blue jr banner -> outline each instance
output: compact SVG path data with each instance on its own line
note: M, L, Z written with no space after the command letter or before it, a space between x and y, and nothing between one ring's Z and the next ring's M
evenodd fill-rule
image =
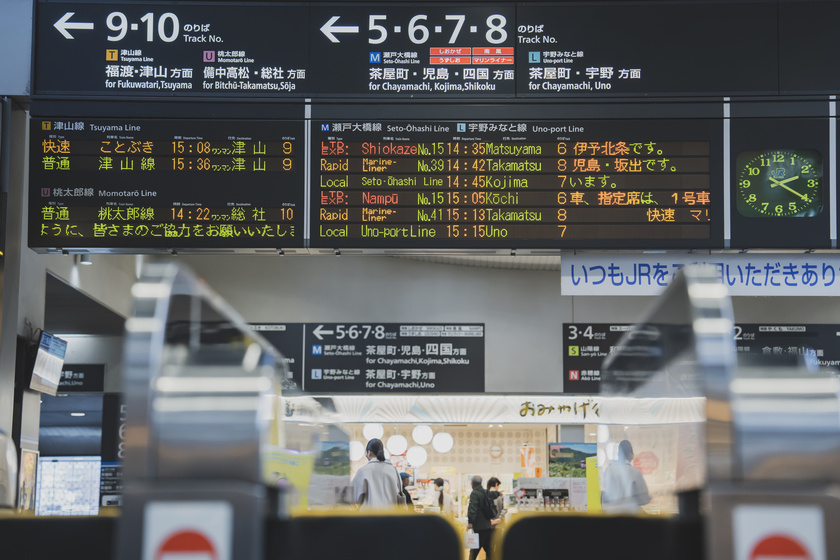
M657 295L668 286L680 269L689 264L705 264L714 266L722 283L727 287L731 296L840 296L840 254L731 254L709 255L648 254L632 255L587 254L564 256L561 262L561 291L563 295Z

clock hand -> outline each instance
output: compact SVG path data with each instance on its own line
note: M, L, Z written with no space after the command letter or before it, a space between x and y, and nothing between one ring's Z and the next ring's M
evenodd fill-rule
M782 183L778 183L778 186L782 186L781 187L794 194L802 199L807 201L808 200L807 196L802 194ZM772 185L771 188L775 186L777 186L777 185Z
M787 186L786 183L794 180L799 178L799 176L795 176L781 181L776 180L771 177L768 178L771 182L771 188L775 188L776 186L780 186L804 200L808 200L807 196L802 194Z
M781 181L776 180L771 177L768 177L772 184L773 183L770 188L777 186L783 186L787 183L794 180L799 178L799 176L795 176Z

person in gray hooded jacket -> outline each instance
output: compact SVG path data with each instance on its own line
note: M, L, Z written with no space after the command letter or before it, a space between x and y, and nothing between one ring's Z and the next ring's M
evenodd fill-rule
M366 456L369 462L358 470L353 480L354 503L359 504L361 508L378 507L391 507L404 504L402 485L398 471L390 462L385 459L383 442L379 439L375 438L369 441L366 448Z

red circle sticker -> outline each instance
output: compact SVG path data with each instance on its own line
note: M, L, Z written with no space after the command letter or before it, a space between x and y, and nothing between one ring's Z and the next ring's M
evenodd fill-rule
M640 470L643 474L648 475L653 473L658 468L659 464L658 457L653 452L645 451L635 456L633 460L633 466Z
M753 549L750 555L750 560L812 560L812 556L801 542L789 536L780 534L775 534L765 537L759 541Z
M181 559L200 560L218 560L218 556L211 541L204 535L196 531L186 530L177 532L166 538L158 549L155 555L155 560L176 560Z

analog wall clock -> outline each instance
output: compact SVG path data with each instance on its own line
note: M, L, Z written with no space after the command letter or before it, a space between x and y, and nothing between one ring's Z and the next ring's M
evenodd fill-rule
M760 151L745 151L740 153L736 160L736 206L739 213L746 217L811 217L820 214L823 209L823 192L822 159L819 151L798 149L771 149Z

